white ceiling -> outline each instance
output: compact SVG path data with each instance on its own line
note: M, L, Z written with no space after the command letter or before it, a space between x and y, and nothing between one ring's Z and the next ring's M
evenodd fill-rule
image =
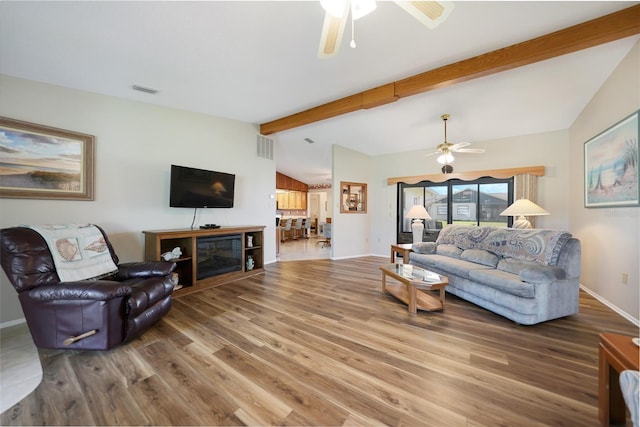
M379 2L376 11L356 22L356 49L349 48L350 32L348 26L338 55L330 59L316 58L324 13L318 1L143 2L40 2L0 1L0 73L4 74L109 95L260 124L358 92L574 25L634 5L638 2L587 1L501 2L457 2L447 21L431 31L392 2ZM470 141L479 149L485 140L568 128L638 38L636 36L529 66L418 95L374 109L364 110L275 134L277 170L309 184L323 183L330 178L330 144L337 144L371 155L414 150L432 151L443 140L442 113L451 113L447 134L449 142ZM156 96L131 90L133 84L160 89ZM311 138L316 143L308 144L303 138Z

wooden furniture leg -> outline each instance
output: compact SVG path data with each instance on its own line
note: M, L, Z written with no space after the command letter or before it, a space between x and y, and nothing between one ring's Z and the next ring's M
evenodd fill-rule
M382 273L382 289L383 295L386 291L386 275L384 271Z
M442 306L443 310L444 309L445 303L445 290L446 289L442 288L440 290L440 299Z
M410 314L415 315L417 314L417 291L416 287L411 285L412 284L406 284L407 290L409 294L409 307L408 307Z

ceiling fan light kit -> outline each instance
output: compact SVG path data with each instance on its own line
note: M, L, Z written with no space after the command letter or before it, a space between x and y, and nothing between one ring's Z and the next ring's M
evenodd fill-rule
M350 45L352 49L356 47L354 36L354 21L367 15L375 10L377 6L375 0L320 0L320 4L325 11L325 15L318 53L318 58L328 58L338 53L347 20L351 12L352 38ZM430 29L435 28L447 18L453 8L453 2L419 1L395 1L393 2Z
M447 152L447 153L441 155L436 159L439 164L447 164L452 163L455 159L453 155L451 153Z
M471 144L468 142L462 142L454 144L447 142L447 122L450 117L450 114L443 114L441 117L444 123L444 142L440 144L436 147L436 151L428 154L425 156L438 155L436 161L440 164L445 165L442 169L444 173L450 173L454 170L449 164L453 162L455 159L452 153L454 152L467 153L484 153L485 149L476 149L464 148ZM450 168L451 172L445 172L445 170L449 170Z

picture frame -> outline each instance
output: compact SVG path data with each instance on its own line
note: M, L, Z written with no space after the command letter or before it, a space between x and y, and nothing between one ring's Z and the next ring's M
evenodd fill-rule
M584 143L584 202L586 208L615 207L640 206L640 189L639 184L640 176L638 162L638 139L640 122L640 109Z
M91 135L8 118L0 116L0 198L73 200L94 200L95 137Z

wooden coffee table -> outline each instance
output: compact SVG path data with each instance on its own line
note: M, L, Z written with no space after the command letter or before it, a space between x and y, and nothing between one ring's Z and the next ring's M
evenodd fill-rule
M445 288L448 284L448 277L444 276L416 266L405 264L398 264L394 263L381 266L382 276L382 291L389 293L401 301L408 305L408 311L415 316L417 309L429 311L439 311L444 309L445 301ZM387 276L390 277L401 283L387 283ZM439 291L439 298L432 294L424 291Z

